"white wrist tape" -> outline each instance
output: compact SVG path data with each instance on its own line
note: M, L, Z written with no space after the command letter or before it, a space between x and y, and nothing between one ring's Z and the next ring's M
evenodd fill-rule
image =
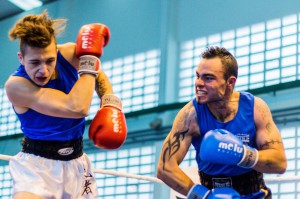
M104 95L101 99L101 107L109 106L113 106L121 110L122 110L122 103L120 99L116 96L112 94L108 94Z
M101 63L100 59L94 56L88 55L84 55L79 58L79 68L78 73L81 75L86 73L95 75L96 77L100 70Z
M245 168L252 168L257 164L258 160L258 155L259 157L258 151L254 148L244 145L243 146L244 150L244 154L241 160L238 164L238 166Z

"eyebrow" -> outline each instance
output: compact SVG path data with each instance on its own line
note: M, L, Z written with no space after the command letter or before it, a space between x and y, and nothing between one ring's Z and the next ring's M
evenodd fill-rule
M27 61L32 62L41 61L39 59L31 59Z
M201 76L207 77L205 76L211 76L215 77L215 75L211 73L206 73ZM196 70L196 75L200 76L199 75L199 74Z
M42 61L40 59L36 59L32 58L34 59L30 59L27 61ZM50 57L46 59L46 61L51 60L55 60L55 57Z

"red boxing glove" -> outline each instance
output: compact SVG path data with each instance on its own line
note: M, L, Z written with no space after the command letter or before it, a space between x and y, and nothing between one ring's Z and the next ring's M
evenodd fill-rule
M94 24L83 25L79 31L76 43L76 56L79 57L85 55L93 55L97 57L101 57L102 53L102 49L108 44L110 37L110 32L109 28L105 25L103 24L98 23Z
M92 121L89 128L89 139L98 147L104 149L116 149L122 146L126 139L127 135L127 128L125 116L122 111L122 107L121 102L119 98L111 94L107 95L104 95L101 100L101 107Z
M97 75L100 69L100 65L101 65L99 58L102 54L103 50L103 47L107 45L109 41L110 37L110 32L108 27L102 24L89 24L81 27L78 34L76 42L76 55L79 59L79 68L78 72L80 75L86 73Z

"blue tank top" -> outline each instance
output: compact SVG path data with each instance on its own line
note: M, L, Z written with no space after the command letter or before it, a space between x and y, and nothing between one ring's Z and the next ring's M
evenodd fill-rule
M21 129L26 137L37 140L62 141L68 141L80 138L83 134L85 129L85 118L76 119L68 118L55 117L42 114L32 109L28 109L25 113L21 114L16 113L20 121L21 125ZM75 68L63 57L58 50L56 68L59 75L56 79L50 80L43 88L51 88L59 90L65 93L69 93L75 83L78 79L78 74ZM20 65L18 69L14 72L13 76L23 77L31 81L30 77L27 74L23 65Z
M256 148L255 138L256 130L254 120L254 97L252 94L245 92L241 92L239 100L238 110L235 117L231 121L225 122L220 122L216 120L209 110L207 104L198 104L194 98L193 102L197 115L200 132L201 135L192 139L192 144L196 151L196 159L199 169L205 173L211 175L222 175L233 176L243 174L252 170L233 165L225 165L215 164L204 161L200 159L199 151L200 147L204 134L210 130L217 129L225 129L232 133L241 139L243 143L249 146Z

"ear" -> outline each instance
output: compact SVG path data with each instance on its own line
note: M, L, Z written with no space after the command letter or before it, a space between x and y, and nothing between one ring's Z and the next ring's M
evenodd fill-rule
M227 85L233 89L235 85L237 78L233 76L230 76L227 81Z
M23 57L21 53L22 52L18 52L17 54L19 59L19 62L23 65L24 65L23 62Z

